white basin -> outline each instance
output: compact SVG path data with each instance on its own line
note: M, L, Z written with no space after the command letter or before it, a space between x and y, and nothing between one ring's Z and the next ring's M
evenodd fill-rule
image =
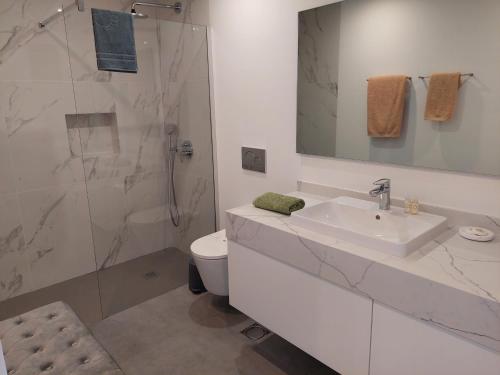
M390 211L379 210L377 203L362 200L348 197L338 197L338 198L315 205L293 213L290 219L292 223L298 226L343 240L402 257L406 256L434 239L447 228L445 217L421 212L417 215L406 214L402 208L392 207Z

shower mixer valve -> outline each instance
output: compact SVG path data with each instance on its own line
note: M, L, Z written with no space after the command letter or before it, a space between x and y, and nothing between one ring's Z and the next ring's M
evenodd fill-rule
M194 150L192 142L189 140L185 140L180 143L176 150L181 156L182 157L186 157L191 158L194 152Z
M183 156L192 157L192 156L194 152L193 146L191 141L187 140L186 140L181 143L179 153Z

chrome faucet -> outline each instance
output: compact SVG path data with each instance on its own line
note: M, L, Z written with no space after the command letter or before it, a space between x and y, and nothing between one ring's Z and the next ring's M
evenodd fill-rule
M391 180L387 178L383 178L372 183L378 187L373 189L368 193L372 197L380 197L379 205L379 209L384 210L390 210L391 203L390 196L391 184Z

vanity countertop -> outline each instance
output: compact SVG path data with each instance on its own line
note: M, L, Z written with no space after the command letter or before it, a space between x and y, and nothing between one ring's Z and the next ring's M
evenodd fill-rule
M450 220L450 228L434 240L406 257L401 258L308 230L292 224L289 217L247 205L227 211L226 228L228 239L328 281L353 291L415 318L435 325L476 342L500 353L500 221L487 216L475 215L473 225L482 226L494 231L497 237L494 241L485 243L468 241L459 236L455 220ZM301 192L290 193L306 200L306 207L330 199Z

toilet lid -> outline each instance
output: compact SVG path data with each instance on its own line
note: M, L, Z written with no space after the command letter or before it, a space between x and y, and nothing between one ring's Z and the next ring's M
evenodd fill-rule
M228 252L227 247L226 231L223 230L218 232L208 235L199 239L195 241L191 244L191 250L194 256L204 259L219 259L227 257Z

